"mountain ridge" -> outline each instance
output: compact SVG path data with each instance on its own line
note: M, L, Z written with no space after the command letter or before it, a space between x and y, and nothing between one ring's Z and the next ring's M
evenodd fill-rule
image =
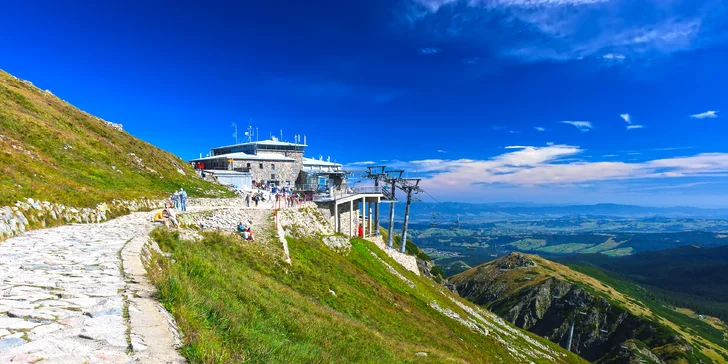
M31 198L78 207L91 207L114 199L127 200L142 198L162 198L183 186L191 196L229 196L229 192L221 186L199 179L190 165L181 159L125 132L119 124L111 123L82 111L48 91L37 88L30 82L19 79L0 69L0 173L4 176L0 183L0 205L13 205L16 201Z
M647 346L652 354L667 363L681 363L676 358L689 361L722 362L728 359L728 344L704 333L682 326L688 320L677 322L653 305L647 304L634 294L606 283L592 276L534 255L512 253L449 278L461 296L498 314L517 326L547 337L563 346L567 346L571 321L577 322L573 340L575 351L590 361L609 362L616 355L627 354L617 349L635 339L642 347ZM639 356L636 350L630 350L632 356ZM700 330L716 331L702 326Z

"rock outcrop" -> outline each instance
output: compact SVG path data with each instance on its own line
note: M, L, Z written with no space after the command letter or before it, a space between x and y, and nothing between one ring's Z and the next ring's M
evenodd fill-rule
M583 277L565 267L536 257L518 253L513 253L505 257L477 267L450 278L460 295L477 304L486 307L513 324L547 338L564 347L568 345L571 326L575 325L571 350L590 361L601 361L610 358L646 357L655 358L656 363L679 363L677 359L672 360L661 350L666 347L683 348L681 358L695 358L692 348L685 339L660 323L648 319L631 311L616 300L600 294L592 286L596 280ZM629 359L624 361L604 361L614 363L630 363Z

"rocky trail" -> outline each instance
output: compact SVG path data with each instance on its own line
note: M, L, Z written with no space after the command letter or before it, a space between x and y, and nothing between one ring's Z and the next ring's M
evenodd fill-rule
M76 224L34 231L0 242L0 363L32 363L44 360L55 363L176 363L185 361L176 350L181 343L172 318L154 298L154 287L148 283L143 261L148 255L148 250L157 248L147 237L155 225L150 220L152 212L138 212L99 224ZM194 226L201 217L207 227L232 231L240 220L251 224L256 232L256 240L278 241L270 208L245 208L236 200L211 200L191 207L189 213L178 215Z
M125 256L138 257L149 233L155 226L149 221L150 213L134 213L101 224L71 225L33 231L0 243L0 362L33 362L44 360L56 363L122 363L133 362L140 358L156 358L154 362L181 362L183 358L171 347L166 348L147 344L146 340L154 341L160 339L154 334L172 337L165 321L156 320L150 324L152 328L133 328L128 317L143 318L156 312L162 318L159 306L137 307L142 301L131 303L128 297L132 295L130 283L135 283L139 291L152 289L127 280L125 271L143 276L143 266L129 263L125 270L122 260L122 251L126 245Z

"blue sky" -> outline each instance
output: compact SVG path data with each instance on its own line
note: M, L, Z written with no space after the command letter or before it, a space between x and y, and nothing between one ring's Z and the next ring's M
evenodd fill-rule
M543 203L582 203L611 202L656 205L728 206L728 126L722 113L728 100L728 4L718 0L415 0L315 1L260 2L54 2L29 1L4 4L1 24L0 68L49 90L82 109L110 121L122 123L130 133L189 160L212 147L233 143L231 123L259 127L261 137L283 133L286 140L305 133L311 157L328 156L358 169L369 162L407 168L412 176L421 176L428 191L440 199L475 202L524 201Z

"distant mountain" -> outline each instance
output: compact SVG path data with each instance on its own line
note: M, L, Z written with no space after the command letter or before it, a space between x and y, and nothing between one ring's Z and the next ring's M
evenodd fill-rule
M21 80L0 69L0 176L0 206L11 205L18 200L30 197L78 207L89 207L101 202L118 199L154 198L165 197L182 186L192 196L230 194L222 186L205 181L197 177L191 166L178 157L136 138L124 131L122 125L108 122L87 113L60 99L47 90L41 90L28 81Z
M616 258L610 258L600 254L574 255L556 260L563 264L597 267L608 272L617 274L650 288L653 293L671 304L692 309L699 313L716 316L728 321L728 264L728 246L710 248L688 245L677 248L643 252L628 256Z
M547 205L504 203L492 203L482 204L451 202L447 202L439 204L413 204L411 211L411 218L418 220L432 219L434 209L436 218L444 220L453 220L457 214L462 221L491 221L525 219L566 218L582 217L587 218L644 218L661 217L684 218L728 218L728 209L707 209L691 207L650 207L630 205L611 204L607 203L591 205Z
M568 347L571 340L571 350L588 360L600 363L722 363L728 361L728 343L724 342L722 332L706 323L675 312L643 297L644 290L627 282L611 279L597 270L587 274L533 255L514 253L474 268L450 278L459 294L472 302L485 307L517 326L546 337L564 347Z

